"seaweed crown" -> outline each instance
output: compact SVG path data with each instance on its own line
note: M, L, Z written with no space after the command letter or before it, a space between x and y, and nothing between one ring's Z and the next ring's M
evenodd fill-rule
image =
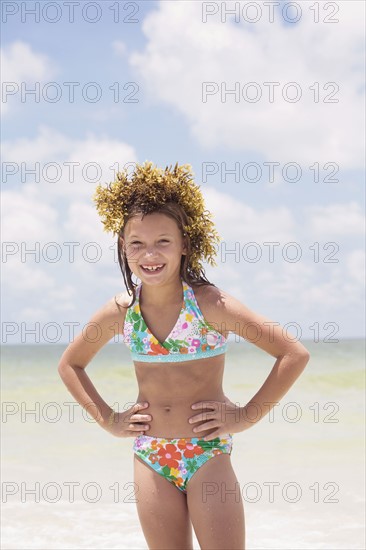
M105 187L98 185L93 196L93 200L104 225L104 231L111 232L122 236L125 225L131 213L140 212L144 215L159 211L162 205L169 203L177 203L185 212L188 222L183 228L184 232L189 235L191 252L189 262L190 270L197 275L202 269L201 260L205 259L210 265L216 265L214 258L216 254L216 245L220 240L219 236L214 227L210 212L205 209L203 197L200 188L194 182L191 166L187 164L181 165L176 164L174 168L167 166L164 170L147 161L141 165L137 164L133 173L129 176L126 169L116 174L116 179Z

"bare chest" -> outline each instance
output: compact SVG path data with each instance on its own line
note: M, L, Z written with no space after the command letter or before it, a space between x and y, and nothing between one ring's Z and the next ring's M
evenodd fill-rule
M141 313L146 324L149 330L160 343L164 343L171 334L176 326L182 310L182 304L175 304L165 308L166 307L156 308L141 308Z

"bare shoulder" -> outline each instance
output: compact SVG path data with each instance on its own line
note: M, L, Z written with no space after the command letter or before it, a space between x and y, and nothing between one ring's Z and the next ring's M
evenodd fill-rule
M128 294L126 290L114 296L111 300L117 307L118 308L122 308L127 310L131 303L132 299L132 294Z
M83 329L69 345L61 357L60 364L65 364L73 365L85 368L102 347L118 334L123 334L124 325L127 308L131 300L127 294L122 293L112 297L97 310L92 315L88 322L84 325Z
M225 291L214 285L191 285L194 292L198 305L205 319L211 324L219 328L219 330L226 338L230 330L226 330L225 321L225 309L229 296Z
M220 327L220 333L234 333L248 341L275 357L286 353L308 355L308 351L304 347L296 338L281 326L277 320L273 320L258 312L252 310L245 304L227 292L215 286L203 285L204 286L195 287L194 290L198 304L204 316L208 321L217 323Z
M244 325L256 321L265 320L265 317L258 314L253 311L245 304L226 291L216 286L207 285L204 285L193 288L199 305L212 314L217 316L223 322L227 322L231 323L240 320L241 324Z
M113 336L116 332L123 333L124 323L127 310L131 301L131 299L126 291L113 296L106 302L96 310L89 321L90 324L97 323L102 331L108 338L108 333Z
M241 302L224 290L215 285L192 285L196 298L205 306L210 307L214 307L222 309L238 306Z
M194 288L197 301L203 314L207 313L218 322L224 323L228 328L230 332L242 331L243 328L254 323L261 324L269 319L252 310L245 304L226 291L216 286L207 285L203 285Z
M229 322L238 316L240 310L242 318L247 317L248 322L252 320L253 314L248 307L226 291L215 285L200 285L198 286L192 286L199 306L204 316L206 313L216 320L216 322Z
M109 320L111 322L118 324L119 328L118 332L123 332L123 327L127 311L131 304L132 300L132 296L125 291L115 295L109 299L107 303L102 308L104 314Z
M223 307L227 298L227 294L223 290L218 287L214 285L196 285L192 284L192 288L200 307L203 307L208 309L214 308Z

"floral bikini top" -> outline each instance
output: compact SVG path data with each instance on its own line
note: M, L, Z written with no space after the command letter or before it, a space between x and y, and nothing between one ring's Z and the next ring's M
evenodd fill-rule
M129 348L133 361L154 362L178 362L215 356L226 352L227 346L227 339L205 320L196 300L193 289L181 278L183 289L183 304L176 324L164 342L159 342L146 325L141 312L139 300L142 283L136 287L136 299L133 305L128 308L125 319L124 328L124 341Z

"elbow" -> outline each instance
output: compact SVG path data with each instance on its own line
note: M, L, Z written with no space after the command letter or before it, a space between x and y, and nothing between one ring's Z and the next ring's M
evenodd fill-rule
M61 360L59 364L58 365L58 372L60 376L63 381L68 378L71 372L78 372L84 370L84 367L82 367L78 365L74 365L70 363Z
M307 364L310 358L310 353L306 347L300 342L298 341L296 344L295 354L299 356L304 362L305 360L305 364Z
M58 365L58 373L62 380L63 380L66 378L67 374L69 371L70 365L64 362L60 362Z
M301 371L304 370L308 363L310 359L310 354L308 350L304 347L303 348L303 349L299 351L298 356L298 364Z
M65 370L65 365L63 363L59 363L58 366L58 370L57 368L59 376L62 378Z
M306 364L310 359L310 353L308 349L304 346L301 343L301 354L304 359L306 359Z
M310 359L310 354L306 347L299 342L292 346L290 350L285 354L294 367L300 371L304 370Z

